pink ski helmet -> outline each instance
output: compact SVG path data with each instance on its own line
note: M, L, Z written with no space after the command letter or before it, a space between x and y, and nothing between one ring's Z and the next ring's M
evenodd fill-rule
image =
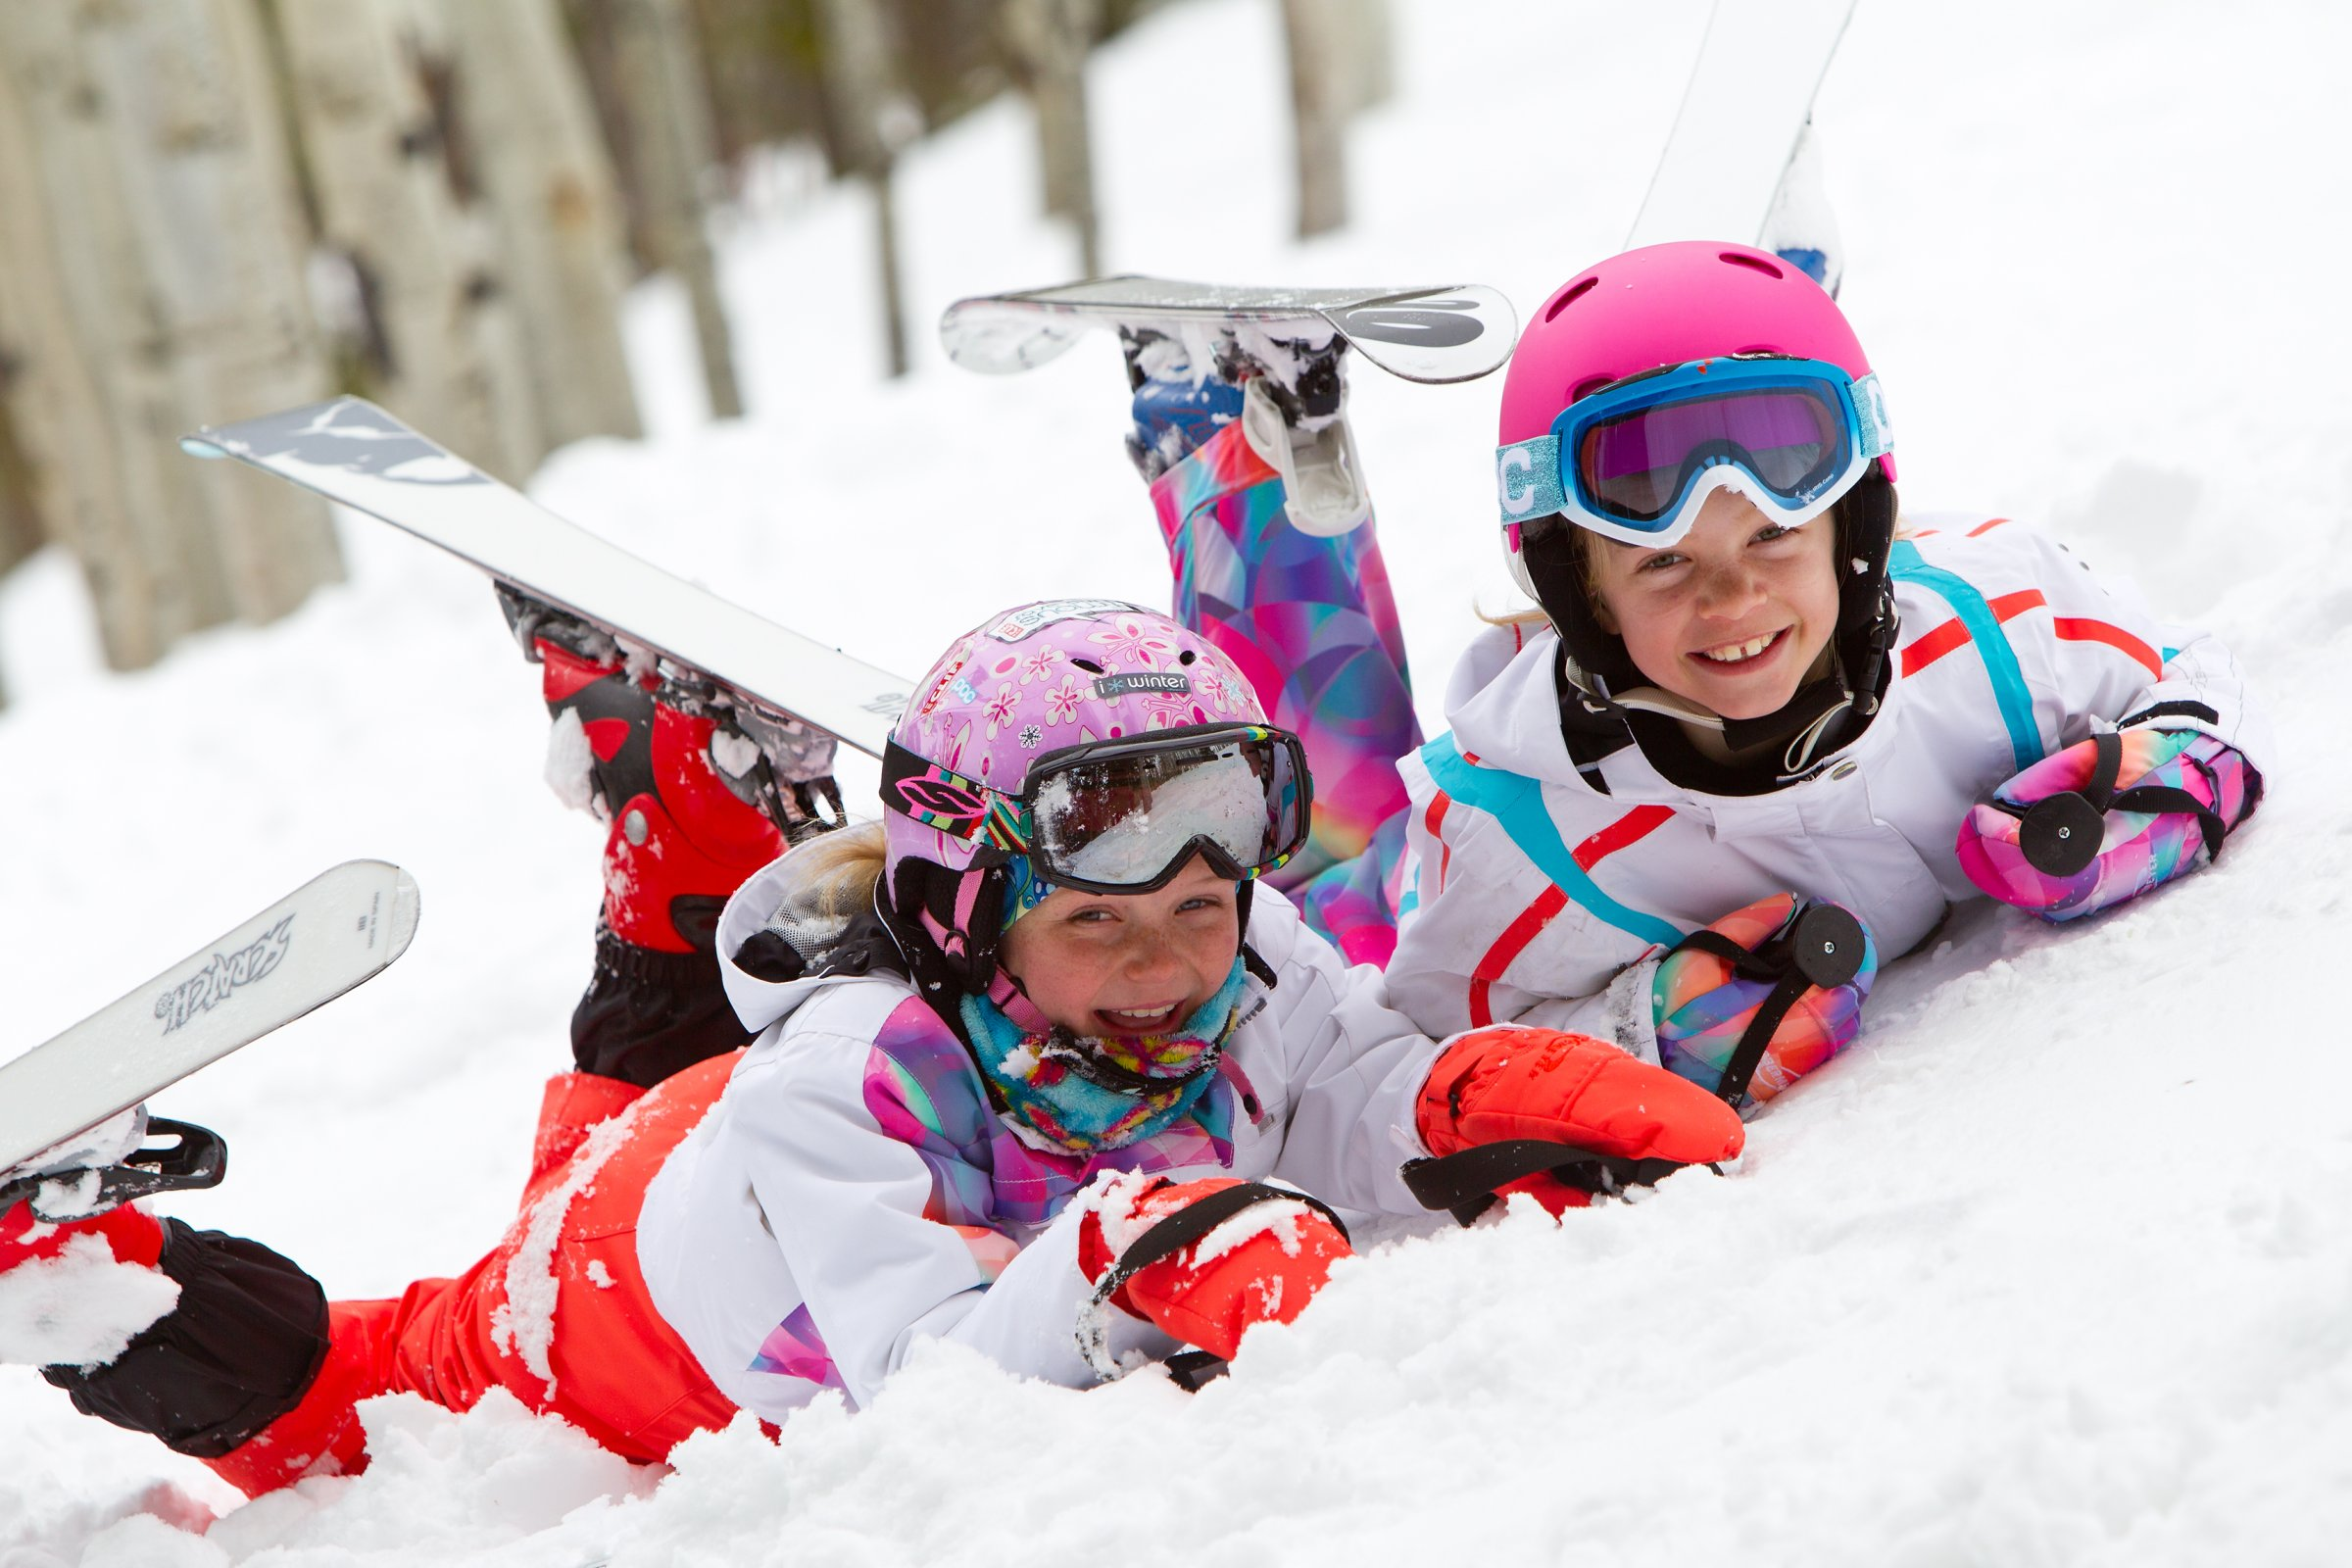
M1627 378L1710 359L1762 354L1827 362L1859 382L1873 373L1858 338L1831 296L1799 269L1767 251L1729 242L1682 241L1623 252L1577 274L1549 295L1519 338L1503 386L1497 441L1503 447L1544 436L1570 404ZM1615 684L1632 676L1621 642L1599 629L1587 603L1578 550L1563 517L1505 529L1506 553L1516 579L1542 604L1581 669ZM1858 690L1875 684L1882 651L1866 647L1891 633L1885 573L1893 521L1894 458L1886 452L1865 477L1861 525L1842 541L1856 570L1841 572L1840 648L1849 683Z
M883 785L886 855L881 910L926 990L980 994L990 987L1009 857L985 842L932 824L964 812L969 794L940 780L942 771L1006 797L1022 791L1034 760L1064 748L1201 725L1265 723L1258 696L1236 664L1204 637L1159 614L1117 601L1089 599L1038 602L1000 613L956 640L924 677L895 728Z
M1770 353L1825 361L1859 380L1872 370L1856 335L1830 295L1797 268L1763 250L1725 242L1688 241L1649 246L1615 256L1576 275L1551 294L1521 335L1509 365L1502 393L1499 441L1506 444L1542 435L1567 405L1602 386L1647 370L1708 358ZM1879 459L1885 477L1895 478L1891 455Z

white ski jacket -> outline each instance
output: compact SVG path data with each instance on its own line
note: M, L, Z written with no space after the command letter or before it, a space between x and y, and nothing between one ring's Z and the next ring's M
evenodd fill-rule
M1261 884L1253 896L1249 941L1278 977L1271 989L1253 978L1214 1083L1189 1115L1159 1134L1090 1159L1033 1149L993 1111L965 1049L905 980L893 975L764 983L728 963L724 977L738 1013L760 1033L734 1070L723 1097L649 1184L638 1232L639 1262L655 1302L721 1392L743 1407L773 1421L832 1386L861 1405L922 1339L972 1345L1008 1369L1073 1387L1096 1382L1076 1339L1092 1287L1077 1265L1078 1209L1067 1200L1099 1172L1131 1169L1283 1180L1346 1209L1419 1214L1398 1167L1426 1153L1415 1133L1415 1102L1436 1047L1383 1002L1378 970L1347 966L1282 897ZM718 951L730 955L778 907L791 877L789 856L753 877L731 900L718 928ZM1111 1310L1111 1351L1176 1349L1162 1334Z
M2215 718L2164 716L2162 725L2208 730L2267 771L2272 742L2228 652L2212 636L2160 624L2133 595L2104 587L2054 541L2005 519L1973 518L1901 536L1889 560L1900 622L1884 707L1858 738L1781 790L1748 796L1707 795L1670 783L1635 745L1595 763L1606 792L1577 770L1563 736L1554 676L1556 634L1498 626L1476 641L1455 669L1446 704L1452 730L1399 762L1411 799L1400 942L1387 970L1391 1001L1434 1036L1504 1021L1591 1033L1657 1061L1649 983L1656 958L1683 936L1759 899L1785 891L1838 902L1865 923L1884 960L1906 953L1934 929L1951 901L1977 896L1956 860L1955 840L1968 808L2026 765L2159 702L2202 703Z

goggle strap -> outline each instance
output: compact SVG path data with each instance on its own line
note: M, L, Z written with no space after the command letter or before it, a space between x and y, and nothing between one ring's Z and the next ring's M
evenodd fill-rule
M1024 853L1029 845L1025 813L1019 803L976 781L921 757L894 741L886 745L883 774L884 803L926 826L966 842L979 842L1015 854Z
M1877 459L1892 452L1891 429L1883 393L1875 371L1851 383L1852 402L1858 421L1857 442L1862 459Z
M1504 446L1497 453L1497 482L1502 520L1506 526L1566 511L1569 504L1560 480L1559 436L1549 433Z

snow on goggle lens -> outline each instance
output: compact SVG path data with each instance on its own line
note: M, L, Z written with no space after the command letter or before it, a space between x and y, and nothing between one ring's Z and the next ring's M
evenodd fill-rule
M1674 511L1693 473L1718 464L1736 464L1773 491L1794 501L1832 477L1844 463L1844 416L1808 388L1735 392L1662 404L1595 422L1583 432L1577 444L1577 480L1598 510L1636 521L1656 519Z
M1091 746L1058 766L1047 759L1030 794L1029 853L1043 875L1055 883L1099 890L1145 891L1164 884L1198 852L1220 873L1238 879L1260 875L1286 862L1305 837L1307 790L1296 740L1279 732L1259 731L1192 745L1139 744L1132 750L1113 748L1108 756Z

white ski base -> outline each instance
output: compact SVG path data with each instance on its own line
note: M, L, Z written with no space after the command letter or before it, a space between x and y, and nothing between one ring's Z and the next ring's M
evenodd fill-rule
M332 868L111 1004L0 1067L0 1171L5 1171L147 1100L165 1088L343 994L381 971L406 952L420 912L416 883L400 867L377 860L354 860Z
M985 373L1014 373L1054 360L1093 327L1231 320L1267 324L1296 320L1318 335L1336 331L1368 362L1406 380L1440 384L1475 379L1501 366L1516 343L1517 316L1500 292L1479 285L1430 285L1389 288L1277 288L1198 283L1128 274L1048 288L958 300L944 311L939 328L943 346L956 365Z
M1626 243L1627 249L1682 240L1759 241L1816 96L1856 0L1716 0L1697 60L1644 201Z
M347 397L225 426L205 428L180 443L194 456L229 456L380 519L457 555L497 579L721 682L776 713L799 720L877 759L912 683L787 629L665 571L556 515L365 400Z

